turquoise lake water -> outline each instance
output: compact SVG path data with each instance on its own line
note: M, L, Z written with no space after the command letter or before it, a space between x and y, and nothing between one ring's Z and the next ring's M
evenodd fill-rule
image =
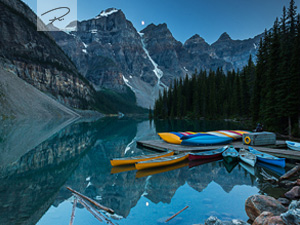
M216 216L222 220L240 219L245 221L249 220L245 212L245 200L250 196L256 194L263 194L280 197L286 190L272 188L270 184L264 182L260 174L260 166L254 169L238 163L234 168L230 168L221 160L200 165L193 165L186 162L177 165L173 168L165 168L152 171L142 172L132 170L120 172L110 165L109 159L151 153L144 149L137 148L136 140L150 140L158 139L157 132L168 131L204 131L222 129L244 129L237 123L214 121L163 121L151 122L147 120L106 118L95 122L83 121L28 121L0 121L0 225L25 224L52 225L69 224L71 216L74 198L66 188L68 186L114 210L115 214L106 216L115 224L163 224L166 219L185 207L190 206L167 224L191 224L202 223L211 215ZM76 205L74 224L102 224L81 205ZM278 172L266 169L270 173L275 176L279 176Z

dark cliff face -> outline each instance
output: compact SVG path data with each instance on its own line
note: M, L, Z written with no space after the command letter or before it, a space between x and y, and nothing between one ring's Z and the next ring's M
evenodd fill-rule
M146 53L139 34L133 26L131 22L127 20L124 14L121 10L113 9L109 9L102 12L95 18L77 23L78 28L76 32L72 32L68 34L61 32L51 32L58 44L70 57L76 65L78 69L94 86L98 90L105 88L121 93L125 92L128 86L136 95L138 104L147 108L155 102L151 97L152 92L158 81L157 77L153 71L154 67Z
M252 55L252 58L255 62L256 58L256 54L259 46L259 42L260 40L263 36L263 34L258 35L253 38L250 38L246 40L232 40L228 34L227 33L223 33L217 41L211 45L211 52L221 59L232 64L235 70L236 69L242 69L247 63L249 59L249 56Z
M56 44L54 40L45 32L38 32L36 26L36 16L25 4L18 0L7 1L5 0L0 0L0 28L1 32L0 41L0 63L2 67L15 73L20 77L43 92L51 95L59 101L71 107L84 109L92 107L94 90L89 84L77 71L75 66L65 54Z

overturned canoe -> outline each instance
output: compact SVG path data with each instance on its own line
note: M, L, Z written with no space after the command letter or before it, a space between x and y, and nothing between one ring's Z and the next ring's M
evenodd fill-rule
M165 166L171 165L182 161L186 159L187 159L189 154L177 154L179 155L175 155L163 157L155 159L144 161L136 162L135 165L136 169L140 170L145 169L156 167Z
M111 159L110 161L112 166L120 166L122 165L135 164L133 163L149 160L163 157L170 156L171 156L175 153L171 151L167 151L169 152L153 154L145 155L136 156L132 157L120 158Z
M284 168L285 166L285 158L280 158L273 156L269 154L263 153L249 146L249 151L254 154L256 155L258 161L265 163L266 163L277 166Z
M216 130L218 131L200 132L193 132L189 131L185 132L170 132L158 133L159 136L165 141L172 144L176 144L191 145L188 141L184 141L188 139L194 138L196 138L192 141L202 139L200 140L210 139L212 136L214 140L218 140L218 142L212 142L208 141L200 144L198 142L197 145L204 145L223 144L231 142L229 141L232 140L241 139L244 133L249 133L249 131L237 130ZM227 142L221 142L222 138L225 138L222 140L227 140Z
M224 146L224 147L214 150L201 152L197 153L190 153L188 159L189 157L189 160L207 159L217 158L218 157L222 157L222 153L228 148L228 146Z
M182 140L180 139L184 136L193 135L196 133L192 132L162 132L164 133L159 133L157 134L161 137L160 138L169 143L174 144L181 144Z
M289 148L293 150L300 151L300 143L296 142L289 141L285 141L288 147Z
M227 144L233 141L233 138L225 137L219 137L214 135L204 134L205 135L198 136L191 138L182 140L181 145L198 146L216 145L220 145Z

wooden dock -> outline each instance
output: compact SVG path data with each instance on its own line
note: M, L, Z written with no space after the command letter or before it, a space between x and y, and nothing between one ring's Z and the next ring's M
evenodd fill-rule
M167 143L162 140L148 140L144 141L137 141L137 145L146 148L157 151L165 151L167 150L174 151L176 154L186 152L193 152L206 151L215 149L223 147L225 145L219 146L188 146L171 144ZM280 147L284 147L284 142L282 141L277 141L275 146L252 146L256 149L262 152L264 152L278 157L282 157L290 159L295 159L300 160L300 151L295 151L286 149L280 149ZM248 148L248 146L243 144L244 143L240 141L236 141L229 144L227 145L233 146L233 147L238 149L243 148Z

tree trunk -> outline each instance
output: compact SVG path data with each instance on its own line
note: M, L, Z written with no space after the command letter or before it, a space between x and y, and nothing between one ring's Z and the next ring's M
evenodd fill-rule
M300 113L298 116L298 135L300 135Z
M289 115L288 120L288 134L291 139L292 133L291 121L291 117Z

